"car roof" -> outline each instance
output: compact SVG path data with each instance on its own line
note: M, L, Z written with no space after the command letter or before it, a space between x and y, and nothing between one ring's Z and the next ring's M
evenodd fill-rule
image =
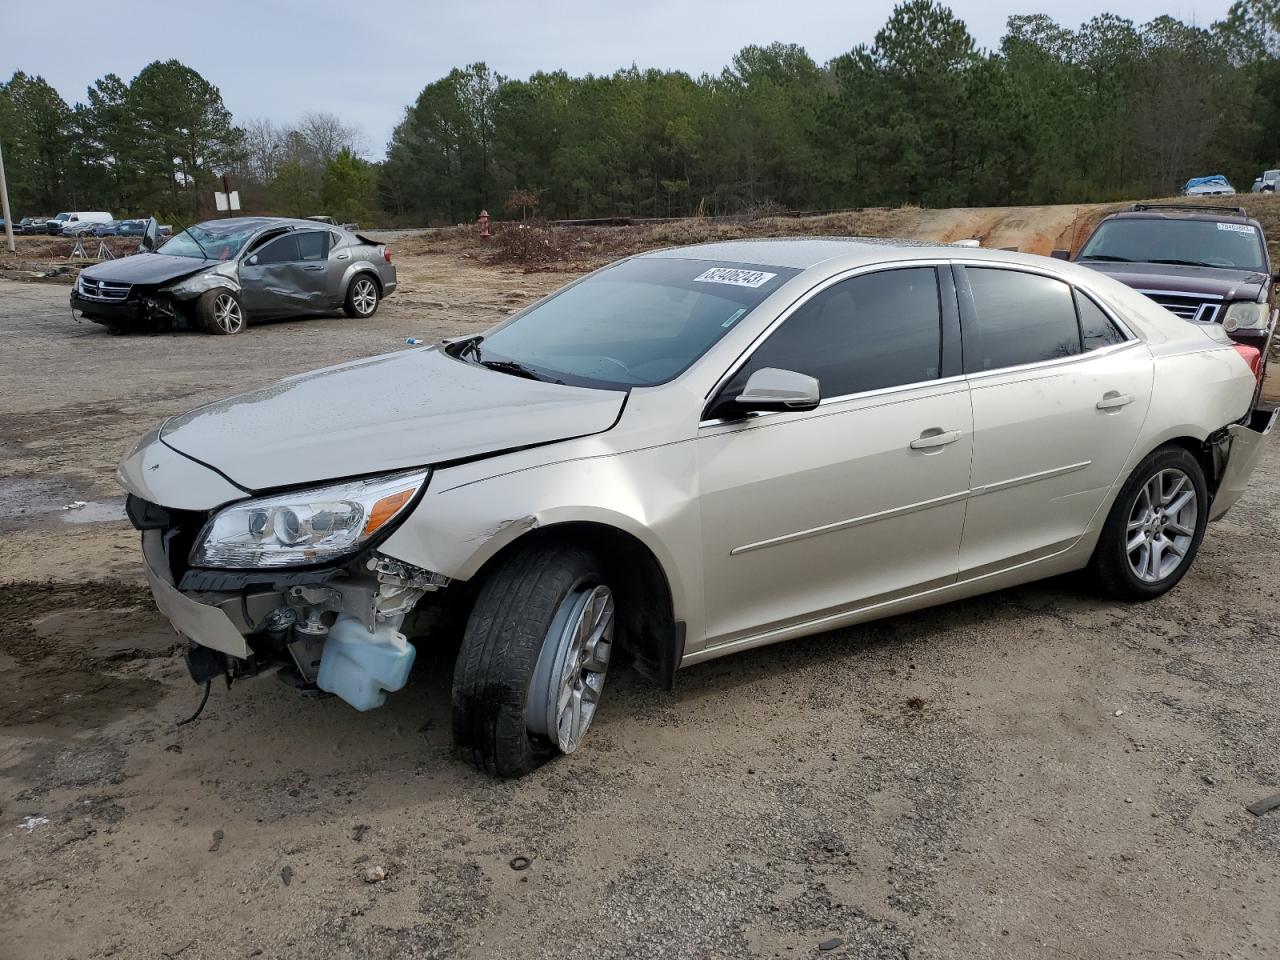
M778 237L714 242L657 250L638 255L647 258L707 260L799 269L804 270L834 259L848 259L870 263L893 259L903 254L919 259L927 250L944 251L946 256L953 256L959 252L972 252L973 248L967 245L913 240L858 237Z
M1122 211L1108 215L1104 220L1121 219L1160 219L1193 220L1215 222L1225 222L1254 225L1260 228L1260 224L1240 208L1217 207L1209 206L1199 209L1191 205L1183 207L1153 205L1139 209Z
M234 217L232 218L220 218L200 222L200 226L210 225L232 230L245 229L254 230L280 226L304 227L310 229L315 229L319 226L327 226L322 224L318 225L316 221L292 218L274 217Z

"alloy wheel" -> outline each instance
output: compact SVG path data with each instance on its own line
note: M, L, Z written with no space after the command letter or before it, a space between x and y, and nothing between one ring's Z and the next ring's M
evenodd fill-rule
M596 712L610 659L615 619L615 607L611 591L606 585L586 586L566 596L552 622L531 681L525 720L530 730L548 737L564 754L572 753L578 748Z
M1126 552L1131 571L1142 581L1149 583L1161 581L1173 574L1183 563L1194 539L1199 519L1196 489L1189 476L1181 469L1167 468L1157 472L1139 490L1131 507L1126 530Z
M234 334L240 332L244 325L244 318L239 304L235 298L229 294L221 294L215 299L213 307L213 315L214 321L219 330L226 334Z
M364 317L372 313L377 303L377 292L373 282L367 279L357 279L352 291L352 302L357 312Z

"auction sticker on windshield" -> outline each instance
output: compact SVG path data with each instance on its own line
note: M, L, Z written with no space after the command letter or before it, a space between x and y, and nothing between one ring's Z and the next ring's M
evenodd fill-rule
M1255 228L1251 225L1218 222L1216 225L1218 230L1236 232L1251 235L1255 235Z
M724 268L713 268L694 278L694 282L704 282L719 283L758 288L778 275L774 273L744 269Z

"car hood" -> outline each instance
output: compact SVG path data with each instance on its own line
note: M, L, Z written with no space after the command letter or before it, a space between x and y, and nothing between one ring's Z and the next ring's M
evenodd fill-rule
M184 278L214 267L219 261L206 260L153 253L143 253L97 264L84 270L83 274L92 279L134 284L160 284Z
M545 383L489 370L449 357L438 346L359 360L289 378L267 388L215 402L168 421L159 433L163 444L214 469L250 492L476 458L606 431L616 422L626 398L624 392Z
M1105 274L1141 292L1163 292L1180 295L1221 297L1226 300L1257 300L1268 280L1267 275L1256 271L1245 270L1143 263L1120 263L1101 261L1078 261L1080 265Z

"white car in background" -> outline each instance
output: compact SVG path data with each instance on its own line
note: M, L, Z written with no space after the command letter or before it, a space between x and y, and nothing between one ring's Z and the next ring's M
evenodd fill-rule
M1135 602L1161 596L1189 571L1208 525L1241 497L1275 415L1253 407L1258 383L1221 327L1189 324L1107 275L1052 259L958 246L811 238L718 243L641 254L588 275L483 334L332 366L162 422L124 458L119 471L157 605L191 643L187 664L197 682L246 677L280 664L297 686L331 692L364 711L404 686L423 634L419 612L451 606L465 625L452 691L454 737L464 758L496 776L520 776L554 755L577 751L595 715L609 668L625 662L665 686L680 668L735 652L1087 568L1107 595Z

